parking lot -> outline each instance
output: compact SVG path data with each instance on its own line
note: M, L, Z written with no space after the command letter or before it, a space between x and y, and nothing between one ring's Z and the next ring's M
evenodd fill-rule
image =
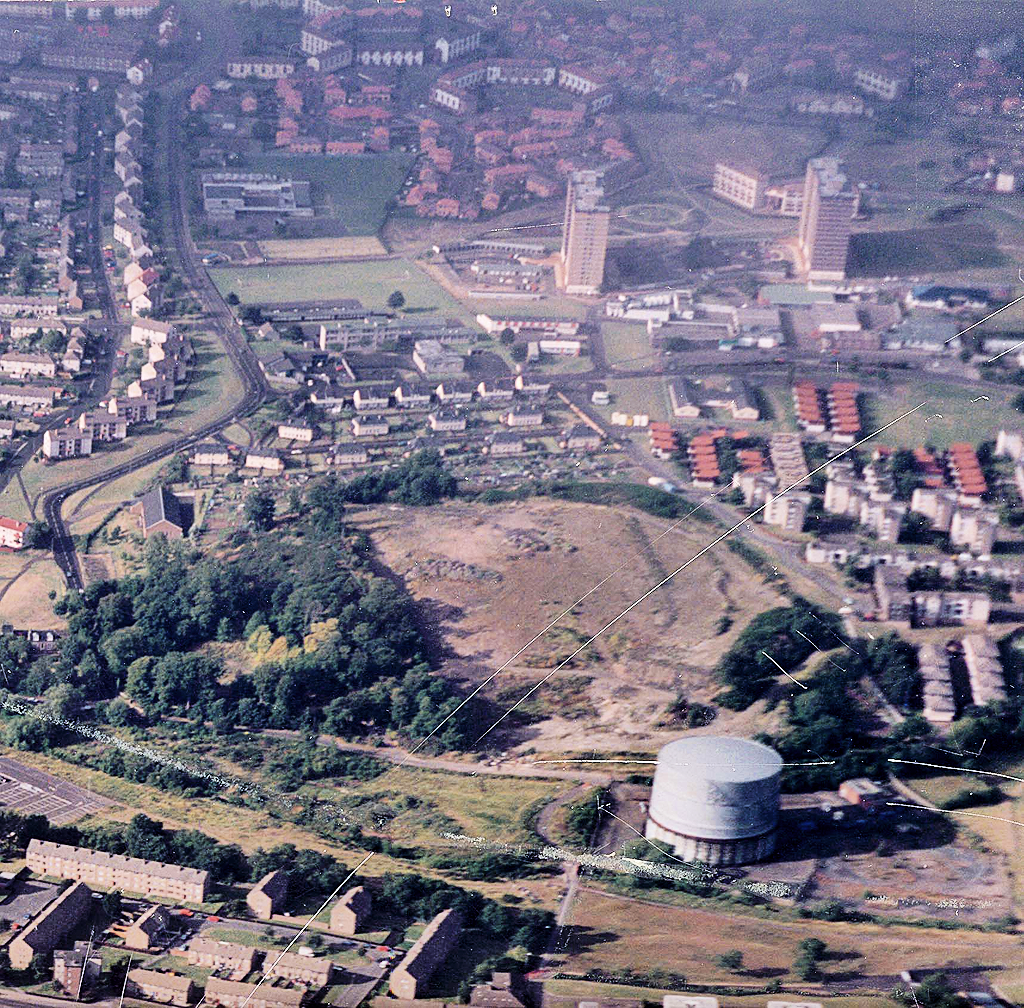
M25 815L44 815L53 825L63 825L115 804L108 799L49 774L23 765L11 759L0 757L0 805Z
M33 880L21 880L12 885L12 892L0 902L0 918L14 922L22 922L37 913L50 903L60 893L61 885Z

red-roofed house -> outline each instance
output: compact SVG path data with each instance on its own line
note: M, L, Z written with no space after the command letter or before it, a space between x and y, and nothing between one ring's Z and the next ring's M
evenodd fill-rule
M193 112L206 106L210 100L212 95L210 88L206 84L201 84L195 88L190 97L190 107Z
M17 520L9 517L0 517L0 547L5 547L11 549L21 549L25 547L24 535L28 527L26 523Z

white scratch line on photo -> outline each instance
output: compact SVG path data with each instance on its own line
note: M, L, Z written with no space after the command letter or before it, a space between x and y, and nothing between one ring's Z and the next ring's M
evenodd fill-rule
M974 323L952 337L945 341L946 344L970 331L996 315L1006 310L1016 304L1024 300L1024 295L1021 295L1007 304L997 309L981 319ZM996 356L1003 356L1001 354Z
M532 761L531 765L536 765L556 763L593 763L604 764L611 763L634 764L657 764L658 760L627 760L605 759L569 759L555 759ZM684 763L675 765L710 766L723 766L752 765L774 766L779 765L774 763L754 763L730 761L726 763L715 763L707 762L688 764ZM798 766L833 765L835 761L820 760L811 762L782 763L783 766Z
M781 666L779 662L775 660L772 656L762 650L760 654L767 658L788 678L797 685L806 690L809 688L806 685L795 678Z
M1010 824L1024 827L1024 822L1001 817L977 813L968 812L963 810L955 810L936 808L915 804L892 802L885 802L887 806L914 808L930 812L939 812L944 814L969 816L1003 822Z
M1024 778L1003 773L943 765L925 762L895 758L891 757L886 761L896 763L918 765L925 767L949 770L961 773L971 773L979 775L997 777L1017 782L1024 783Z

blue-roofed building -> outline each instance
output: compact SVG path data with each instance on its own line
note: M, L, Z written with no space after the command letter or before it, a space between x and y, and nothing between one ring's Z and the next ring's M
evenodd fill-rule
M905 299L908 308L922 307L948 311L964 309L973 309L980 310L988 308L994 302L990 291L979 288L957 287L933 284L921 284L913 287Z

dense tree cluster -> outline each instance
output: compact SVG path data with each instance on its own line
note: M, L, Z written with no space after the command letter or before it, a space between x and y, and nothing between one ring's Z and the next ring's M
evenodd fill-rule
M603 808L609 806L609 794L605 788L595 788L590 791L583 800L570 806L565 816L565 830L569 841L579 846L587 847L592 843L595 831L601 822Z
M151 716L175 715L212 722L219 732L236 726L323 729L348 738L391 727L421 739L460 704L447 682L431 674L409 600L395 584L368 572L366 538L345 530L345 498L368 495L327 476L306 486L297 520L287 532L248 538L241 549L223 557L203 556L186 544L155 537L146 543L144 572L120 580L95 583L56 602L55 611L66 616L69 628L56 661L47 659L28 667L16 644L0 643L11 663L6 684L11 690L45 696L56 687L72 690L75 701L110 699L123 690ZM424 453L383 475L384 495L419 504L453 492L453 481ZM21 717L7 727L9 745L42 750L58 743L62 733L53 723ZM254 672L226 682L222 662L206 643L245 638L256 655ZM470 733L462 713L435 736L439 746L463 746ZM109 771L136 780L142 772L128 759L112 753ZM263 501L254 500L248 517L255 526L273 520ZM154 771L170 786L183 786L160 770Z
M834 614L818 609L798 598L792 606L772 609L755 617L716 666L715 673L728 690L717 698L717 702L731 709L742 710L761 698L780 674L779 666L787 672L796 667L818 648L829 651L842 641L840 620Z
M368 472L350 481L344 489L344 499L349 502L362 504L379 503L387 500L410 505L429 505L457 494L457 480L442 467L439 453L430 450L420 452L400 464L390 468Z

